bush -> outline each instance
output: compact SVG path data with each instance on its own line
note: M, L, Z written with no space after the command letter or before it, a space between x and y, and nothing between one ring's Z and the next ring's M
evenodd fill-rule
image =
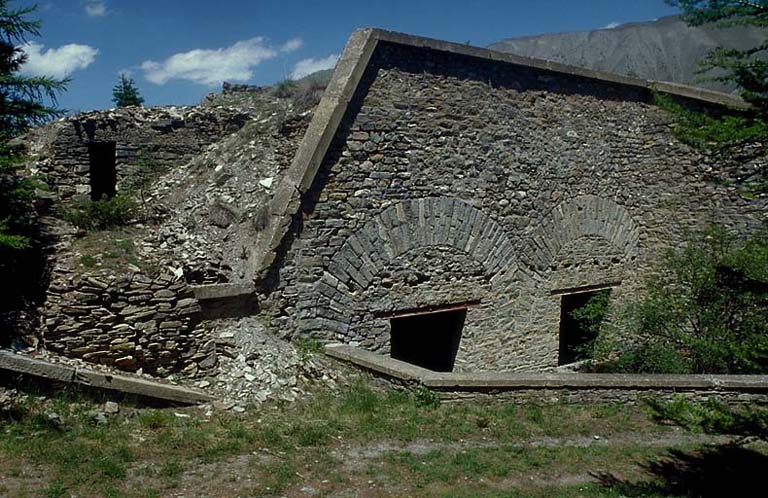
M288 98L293 96L296 92L298 87L297 83L293 80L286 78L275 85L272 90L273 95L279 98Z
M613 341L624 345L619 348L617 359L602 368L611 371L662 373L768 374L768 335L765 330L768 319L768 232L762 231L744 240L739 240L719 229L712 229L700 238L690 240L685 247L668 254L664 260L664 271L651 281L645 299L629 306L618 323L619 328L634 334L631 338L624 337Z
M64 213L64 219L79 228L87 230L103 230L125 225L136 216L138 209L136 201L128 196L118 195L112 198L94 201L83 198L77 200L71 208Z
M677 398L669 402L655 401L648 401L653 417L660 421L671 422L693 432L738 435L768 440L768 410L764 407L751 405L732 407L713 399L701 403L689 401L683 398Z

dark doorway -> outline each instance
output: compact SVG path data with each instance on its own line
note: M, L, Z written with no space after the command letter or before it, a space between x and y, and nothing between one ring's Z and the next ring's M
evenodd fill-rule
M424 313L398 317L391 319L391 357L400 360L435 371L446 372L452 372L466 316L467 310L464 308L456 310Z
M559 344L559 365L564 365L592 358L595 340L598 334L600 326L606 314L610 297L610 289L601 290L563 295L561 299L561 310Z
M116 194L116 155L115 157L116 146L115 142L93 142L88 145L89 155L90 193L92 200L97 200L105 198L113 198Z

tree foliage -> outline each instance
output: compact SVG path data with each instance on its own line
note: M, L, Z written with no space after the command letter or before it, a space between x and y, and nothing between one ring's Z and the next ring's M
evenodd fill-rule
M0 281L4 284L0 289L0 341L6 341L11 335L5 330L13 330L17 333L30 321L23 318L25 308L30 308L27 304L38 298L44 273L45 261L38 232L33 200L36 185L33 181L20 175L19 170L23 161L23 151L12 140L33 126L41 124L62 113L55 107L57 94L65 89L67 81L44 77L31 77L20 74L19 70L26 61L26 55L21 48L28 37L39 35L39 21L29 19L29 15L35 11L35 7L11 8L7 0L0 0Z
M26 249L29 245L34 216L29 208L35 185L30 180L22 178L17 174L21 161L21 151L10 143L11 139L33 127L61 114L55 107L56 95L65 88L67 80L58 80L47 77L30 77L19 74L19 70L26 60L26 54L19 48L26 40L26 36L38 36L39 22L27 18L34 11L34 7L11 9L6 0L0 0L0 252L5 264L12 264L12 252Z
M731 109L715 114L705 111L693 111L682 106L669 97L657 94L657 103L676 117L675 134L682 141L702 150L727 158L740 157L739 161L744 162L744 151L748 150L753 159L763 156L768 139L768 38L756 46L745 49L737 49L730 47L719 47L712 51L700 62L701 68L700 73L706 75L706 79L734 83L743 99L752 106L748 109ZM768 27L768 0L745 1L741 0L667 0L668 4L682 8L684 19L691 25L713 24L720 27L744 25ZM764 163L739 180L746 188L744 193L763 195L768 194L768 171Z
M117 107L136 106L141 106L144 102L133 79L122 73L118 82L113 89L113 95L112 99Z
M764 117L768 111L768 62L765 57L768 53L768 39L756 46L745 49L736 49L728 47L719 47L708 54L701 62L702 72L721 71L720 73L710 77L715 80L735 83L744 99L753 104ZM667 2L682 9L684 13L684 19L693 26L715 23L719 26L750 25L760 27L768 27L768 0L671 0Z
M672 252L663 260L664 271L652 279L645 298L629 307L619 321L619 327L632 333L635 340L612 345L620 351L619 358L609 365L608 370L651 373L768 374L768 334L765 327L768 322L768 232L761 231L744 240L740 240L720 229L711 229L704 237L692 239L684 247Z

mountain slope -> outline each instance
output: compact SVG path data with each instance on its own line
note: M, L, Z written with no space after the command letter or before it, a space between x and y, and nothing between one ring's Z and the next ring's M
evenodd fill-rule
M679 17L671 16L648 22L630 23L613 28L584 32L565 33L506 39L490 45L490 49L621 74L635 76L645 79L667 81L694 85L722 91L733 91L734 87L717 82L699 81L703 75L696 74L697 62L709 51L719 46L725 46L742 49L757 45L765 40L768 31L750 26L739 26L720 28L710 25L690 28Z

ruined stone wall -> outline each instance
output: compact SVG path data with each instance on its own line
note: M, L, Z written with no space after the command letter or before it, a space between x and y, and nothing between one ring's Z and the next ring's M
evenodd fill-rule
M241 128L248 121L248 116L240 112L224 108L192 108L188 107L150 108L138 108L130 107L82 114L64 119L37 133L52 133L49 146L38 152L39 159L30 166L33 172L43 178L63 201L77 195L90 193L88 144L92 142L116 142L117 191L128 186L141 167L159 172L166 171L174 166L180 166L201 153L206 147Z
M162 375L180 371L190 375L216 366L215 342L200 323L200 306L186 283L174 275L162 275L153 279L139 273L118 277L105 272L82 276L58 266L54 271L44 311L43 343L48 350L67 356L130 371L141 369L146 373Z
M456 370L542 370L557 365L560 292L575 287L613 285L612 299L619 303L637 290L663 250L680 244L686 231L715 223L742 230L759 224L766 202L741 199L737 190L711 181L714 174L727 178L729 172L676 140L670 131L669 117L653 105L645 90L463 56L381 43L377 48L310 191L284 242L268 281L275 291L265 304L273 309L275 329L285 335L300 333L388 352L388 320L379 312L480 301L468 311L457 359Z

